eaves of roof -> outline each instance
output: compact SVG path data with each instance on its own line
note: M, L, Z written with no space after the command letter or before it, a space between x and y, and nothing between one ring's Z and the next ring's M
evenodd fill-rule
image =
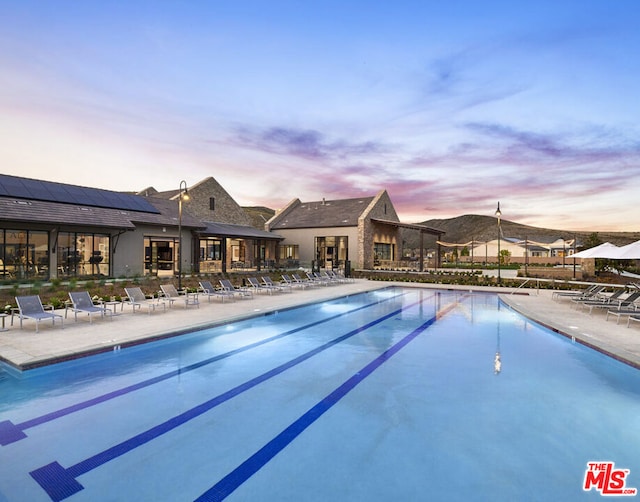
M155 204L156 200L151 201L160 213L150 213L61 203L33 200L18 199L11 197L0 197L0 221L39 223L54 225L61 225L133 230L137 227L135 223L162 226L177 226L179 222L177 203L165 200L166 204ZM183 211L182 220L182 227L196 229L204 228L202 222Z
M208 222L204 222L206 226L204 229L199 231L200 236L218 236L242 238L253 239L278 240L282 240L284 237L274 233L260 230L250 226L230 224L226 223Z
M377 223L408 229L417 230L422 232L440 236L446 233L445 231L419 224L413 224L375 218L371 218L371 221Z
M45 201L17 199L12 197L0 197L0 221L39 223L58 225L83 226L124 229L136 229L130 218L132 212L116 209L111 209L58 203Z

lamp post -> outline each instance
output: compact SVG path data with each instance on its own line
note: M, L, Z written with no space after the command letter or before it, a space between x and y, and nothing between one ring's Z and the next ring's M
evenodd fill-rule
M500 236L501 232L500 223L501 213L499 200L498 202L497 211L496 209L495 216L497 217L498 235L498 282L500 285L501 281L501 263Z
M179 221L178 230L179 235L178 238L178 290L181 290L182 268L182 205L183 201L187 201L191 198L188 193L186 181L182 180L179 187L179 196L178 200L179 204L178 207L179 213L178 217Z
M576 254L576 239L579 237L575 234L573 234L573 254ZM576 260L574 257L573 262L573 279L575 282L576 278Z
M500 375L502 363L501 359L500 338L500 304L498 301L498 308L497 337L497 341L496 352L494 358L494 375Z

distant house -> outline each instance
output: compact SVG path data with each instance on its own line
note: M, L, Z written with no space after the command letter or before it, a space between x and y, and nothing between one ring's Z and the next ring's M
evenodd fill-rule
M499 244L501 251L507 250L513 261L524 263L524 258L547 258L567 256L572 248L574 240L568 240L558 239L550 243L546 243L538 242L516 238L502 237ZM475 260L493 262L497 260L498 250L498 238L484 243L479 243L473 247L472 252Z
M441 236L442 232L420 225L402 224L387 193L384 189L374 196L345 199L302 202L298 199L293 200L265 224L265 229L275 232L284 238L279 247L280 252L279 261L294 260L306 263L315 262L319 267L330 268L341 268L348 264L355 268L372 268L381 261L393 262L400 259L402 251L401 227Z

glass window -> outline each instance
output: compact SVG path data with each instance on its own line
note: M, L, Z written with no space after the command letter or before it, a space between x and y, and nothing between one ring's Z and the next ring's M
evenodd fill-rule
M2 247L0 251L0 273L4 279L22 279L40 277L48 278L48 232L44 231L16 230L0 231L2 235Z
M344 261L348 259L348 236L328 236L326 237L316 237L316 259L321 267L336 268L343 265Z
M377 261L383 260L390 261L394 260L393 253L393 245L386 243L374 243L374 260Z
M104 276L109 275L109 267L110 257L109 250L110 236L103 234L64 232L59 232L57 246L57 261L58 275L70 277L81 276Z
M167 276L174 275L174 270L177 271L177 261L178 239L170 238L145 237L144 242L144 252L145 274L161 276Z

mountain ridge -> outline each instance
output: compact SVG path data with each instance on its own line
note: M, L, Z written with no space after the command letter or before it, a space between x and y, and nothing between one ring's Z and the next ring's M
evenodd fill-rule
M502 238L525 239L538 242L549 243L559 239L571 240L576 238L578 246L583 245L592 234L596 233L602 242L609 242L618 246L624 245L640 240L640 232L578 231L545 228L526 225L507 220L501 219ZM488 241L497 239L498 235L497 219L491 216L467 214L447 219L432 219L421 222L420 224L446 232L440 240L451 243L464 243L472 240L479 241ZM413 248L419 247L419 237L416 231L403 233L403 239L406 247ZM425 235L425 245L430 247L435 245L436 237Z

